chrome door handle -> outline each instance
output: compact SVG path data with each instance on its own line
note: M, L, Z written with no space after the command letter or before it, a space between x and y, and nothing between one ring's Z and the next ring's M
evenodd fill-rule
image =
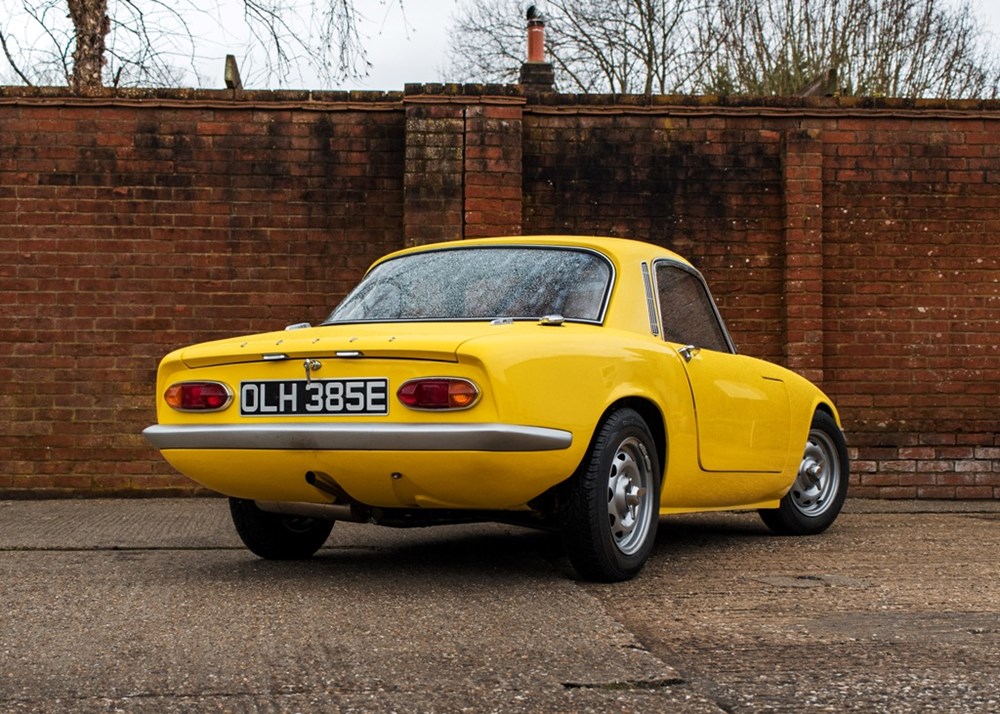
M693 357L700 352L700 348L689 344L677 350L680 355L684 358L685 362L690 362Z

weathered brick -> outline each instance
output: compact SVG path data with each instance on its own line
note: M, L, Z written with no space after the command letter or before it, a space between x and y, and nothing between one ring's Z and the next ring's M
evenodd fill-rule
M955 467L954 461L944 460L923 460L917 462L917 471L924 473L940 473L953 472Z
M955 468L956 472L967 473L989 473L992 469L991 462L987 461L965 460L955 462Z
M913 499L917 497L918 493L918 489L914 487L887 487L879 490L878 495L880 498L891 499Z
M974 486L970 487L956 487L955 492L956 499L968 499L972 500L979 499L992 499L994 496L994 489L988 486Z
M871 474L861 474L860 483L865 486L886 487L894 487L899 485L900 479L899 474L891 473L875 473Z
M917 498L924 499L936 499L951 500L956 498L956 488L945 486L922 486L917 489Z
M899 450L899 457L903 459L926 460L935 458L936 454L934 449L930 447L904 447Z

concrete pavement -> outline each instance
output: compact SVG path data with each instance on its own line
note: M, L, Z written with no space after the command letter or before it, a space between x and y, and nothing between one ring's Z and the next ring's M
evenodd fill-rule
M224 499L0 502L0 711L371 711L427 712L652 711L707 712L796 711L987 711L1000 708L1000 503L852 502L831 532L811 539L770 537L754 514L713 514L665 519L652 560L639 579L621 585L595 585L575 581L554 537L504 525L458 526L403 531L341 522L315 560L296 563L262 562L243 549L232 530Z

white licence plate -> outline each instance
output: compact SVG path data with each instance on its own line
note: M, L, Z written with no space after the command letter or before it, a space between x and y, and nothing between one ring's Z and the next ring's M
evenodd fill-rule
M354 415L384 415L388 413L388 379L314 379L310 380L278 380L244 381L240 383L240 412L242 416Z

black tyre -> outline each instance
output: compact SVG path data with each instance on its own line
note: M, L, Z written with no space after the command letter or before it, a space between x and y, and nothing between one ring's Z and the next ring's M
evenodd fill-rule
M562 510L561 529L564 544L571 563L583 578L605 582L623 581L635 576L643 567L653 547L659 520L659 500L660 468L653 438L643 418L633 409L621 409L612 413L598 430L589 455L571 482L569 497Z
M229 498L232 519L239 537L250 551L262 558L276 560L296 560L310 557L324 544L332 530L334 522L312 518L272 513L261 510L252 500Z
M849 462L844 435L832 417L824 412L817 412L813 419L796 479L788 493L782 498L779 508L758 511L762 520L775 533L787 535L811 535L824 531L835 521L846 499L849 476Z

